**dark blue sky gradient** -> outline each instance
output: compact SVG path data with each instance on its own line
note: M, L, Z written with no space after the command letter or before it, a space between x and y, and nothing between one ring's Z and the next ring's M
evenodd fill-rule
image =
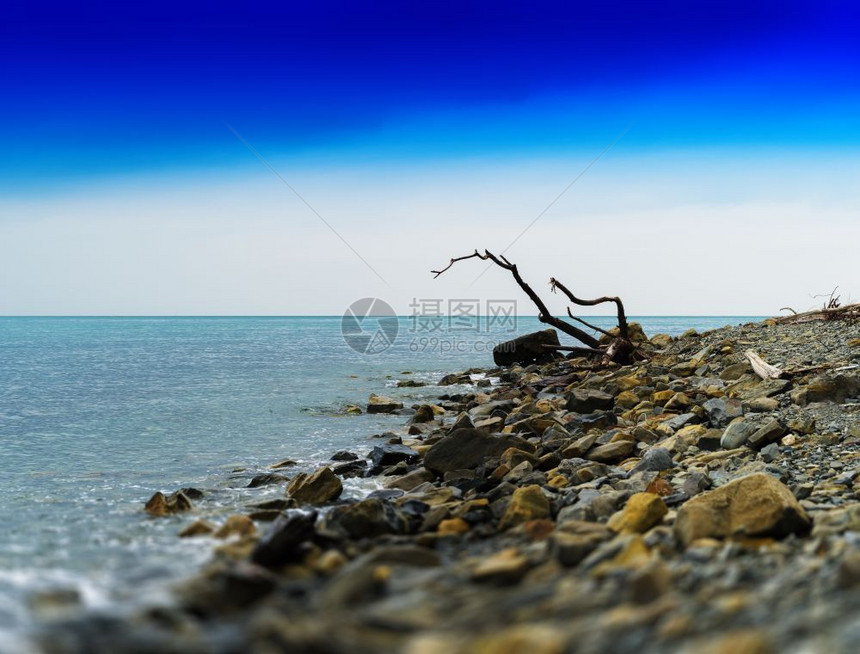
M803 146L842 147L860 144L860 10L849 2L530 2L338 3L218 4L176 7L166 3L115 3L107 6L20 2L5 7L0 26L0 177L3 188L47 188L56 183L114 174L247 165L248 153L225 126L227 121L269 156L326 157L335 159L410 158L602 147L631 123L625 142L630 148Z

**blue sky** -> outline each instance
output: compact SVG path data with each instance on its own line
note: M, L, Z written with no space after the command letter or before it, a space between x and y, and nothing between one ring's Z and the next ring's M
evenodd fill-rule
M6 247L2 313L337 313L350 294L389 293L403 302L410 293L440 292L420 277L455 250L506 246L595 156L623 132L623 137L542 221L549 233L585 233L605 215L631 221L644 211L685 214L698 230L730 206L758 236L779 223L785 205L843 237L855 235L857 149L860 144L860 9L847 2L533 2L323 3L173 5L162 3L75 6L13 2L0 25L0 133L0 248ZM165 231L165 198L183 209L166 224L181 231L209 218L210 236L243 241L247 251L230 277L240 287L259 289L249 304L205 288L181 266L160 281L136 232L144 222ZM357 260L234 136L227 123L243 135L349 240L361 241L371 221L405 249L416 237L410 215L443 225L448 218L464 230L426 253L428 261L395 257L367 242L364 250L403 285L393 290L357 272L356 286L333 296L334 270L351 271ZM263 240L307 232L327 268L312 273L322 286L258 294L267 278L307 279L288 264L307 249L259 252ZM769 307L765 294L739 302L733 281L718 293L713 306L646 294L640 305L644 313L771 312L792 298ZM166 257L217 273L224 250L201 254L192 237L186 242L174 237ZM857 285L857 273L829 262L805 289L768 287L766 293L813 293L835 284ZM59 234L87 234L115 234L95 251L86 238L75 248L49 249ZM535 247L548 235L539 233L517 253L543 273ZM120 270L137 303L116 302L123 289L103 285ZM62 281L85 260L87 272L71 290ZM100 266L88 263L106 249L124 253ZM264 274L240 264L262 257L272 265ZM610 276L606 283L642 295L643 289ZM270 212L274 223L240 230ZM502 284L481 290L497 294L507 287ZM639 265L635 252L623 252L628 261Z

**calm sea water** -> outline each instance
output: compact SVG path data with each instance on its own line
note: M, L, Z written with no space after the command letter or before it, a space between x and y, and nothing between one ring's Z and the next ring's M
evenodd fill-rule
M27 606L39 593L53 589L76 590L85 608L126 610L140 603L164 600L170 583L189 574L210 555L211 539L177 539L176 532L191 519L187 516L153 520L141 512L144 501L154 492L192 485L208 492L196 513L215 520L237 505L282 495L284 488L246 489L249 478L279 459L292 458L308 469L342 448L365 454L372 446L372 435L403 425L404 417L338 414L345 403L364 405L371 391L397 396L409 404L434 396L436 388L394 388L397 378L434 382L447 373L475 366L491 366L491 344L516 335L503 331L414 332L410 319L400 319L400 333L393 346L378 355L359 355L344 342L339 317L291 317L287 318L0 318L0 446L3 460L0 491L0 651L18 651L35 618ZM748 317L638 317L648 334L664 332L676 335L691 327L701 330L753 320ZM366 494L373 482L353 480L348 483L347 494ZM535 319L518 319L516 334L543 328ZM595 323L610 327L612 318L599 318Z

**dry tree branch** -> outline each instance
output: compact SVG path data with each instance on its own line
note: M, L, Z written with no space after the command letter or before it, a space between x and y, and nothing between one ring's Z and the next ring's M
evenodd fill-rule
M578 298L560 282L554 278L550 278L551 291L555 292L556 287L560 290L574 303L581 306L593 306L604 303L611 302L615 303L617 308L617 316L619 331L619 335L623 338L628 338L628 327L625 313L622 301L617 297L602 297L592 300L586 300Z
M593 330L603 334L607 336L612 337L611 333L595 325L589 323L581 318L574 316L568 306L567 313L570 318L586 326Z
M503 255L496 255L485 249L482 255L477 249L472 254L452 258L446 267L430 272L437 278L452 267L457 262L473 258L491 261L498 266L510 272L518 285L526 294L537 308L539 321L552 326L583 343L587 347L572 349L566 346L554 348L590 354L601 354L608 361L625 364L629 362L635 349L628 337L628 328L622 301L616 297L602 297L595 300L583 300L575 296L562 284L553 278L549 281L553 293L557 287L567 296L570 301L581 306L592 306L606 302L614 302L617 307L619 334L606 346L602 346L599 340L585 331L558 318L551 313L541 298L521 276L516 265L511 262ZM568 309L568 315L586 326L611 337L610 333L573 316Z

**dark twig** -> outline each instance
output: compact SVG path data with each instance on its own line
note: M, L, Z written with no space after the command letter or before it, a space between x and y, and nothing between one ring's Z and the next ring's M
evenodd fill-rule
M582 319L578 317L573 315L569 308L567 308L567 313L570 318L580 323L593 330L603 334L607 336L612 337L611 333L595 325L589 323Z
M554 278L550 278L550 285L553 293L557 287L568 297L571 302L581 306L593 306L604 303L611 302L615 303L617 308L617 316L619 331L619 336L624 339L628 338L628 327L625 313L622 301L617 297L610 297L606 296L591 300L587 300L578 298L560 282Z

